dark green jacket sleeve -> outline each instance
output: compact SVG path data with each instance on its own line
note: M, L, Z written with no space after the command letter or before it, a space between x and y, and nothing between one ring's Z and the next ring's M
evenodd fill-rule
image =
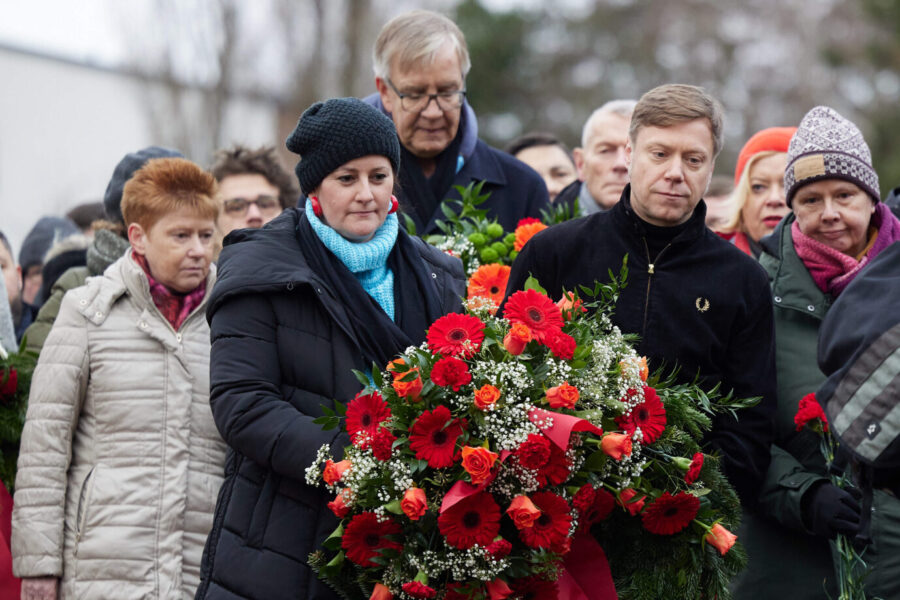
M50 296L41 308L35 320L25 331L26 349L39 354L58 315L62 299L67 291L83 285L89 274L87 267L74 267L67 270L52 287Z

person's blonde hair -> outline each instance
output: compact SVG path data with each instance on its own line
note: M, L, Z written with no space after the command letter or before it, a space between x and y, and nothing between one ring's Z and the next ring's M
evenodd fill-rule
M776 151L761 151L751 156L744 165L739 181L727 202L730 210L730 215L721 228L721 233L735 233L739 231L744 232L744 226L742 218L742 211L751 193L751 185L750 180L753 167L760 160L775 155L784 153Z
M389 77L392 63L397 59L397 67L405 69L421 64L432 64L436 55L447 42L451 43L458 56L462 78L465 79L471 67L470 59L464 35L457 25L444 15L435 12L423 10L414 10L397 16L384 25L375 43L373 51L373 65L375 76L384 79Z
M187 208L201 217L215 221L218 214L218 205L214 199L217 188L216 180L211 174L189 160L181 158L159 158L150 160L134 174L124 187L121 208L125 224L137 223L147 232L164 216L178 210Z
M663 128L698 119L708 119L713 143L713 158L718 155L723 146L723 111L720 103L700 87L682 84L666 84L655 88L645 93L639 100L633 111L629 131L629 137L633 146L641 128L648 126Z

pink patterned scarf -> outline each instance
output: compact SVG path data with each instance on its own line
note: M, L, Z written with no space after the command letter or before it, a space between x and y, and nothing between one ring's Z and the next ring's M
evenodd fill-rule
M142 268L148 279L150 292L153 303L168 322L172 325L173 329L177 331L187 317L202 301L205 295L206 287L205 281L192 291L186 294L181 294L172 291L164 285L155 280L150 271L149 265L144 256L133 252L132 256L135 262Z
M811 238L802 233L796 219L790 228L795 249L818 287L833 297L837 297L855 277L861 269L892 243L900 240L900 222L884 204L879 201L871 219L870 228L874 228L875 241L870 238L867 252L858 260Z

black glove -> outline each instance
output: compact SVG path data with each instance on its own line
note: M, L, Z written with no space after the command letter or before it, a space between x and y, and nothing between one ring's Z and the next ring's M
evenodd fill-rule
M838 533L852 538L857 534L860 526L860 515L861 511L859 501L850 493L828 482L821 482L810 488L804 495L801 503L804 522L816 535L834 540Z

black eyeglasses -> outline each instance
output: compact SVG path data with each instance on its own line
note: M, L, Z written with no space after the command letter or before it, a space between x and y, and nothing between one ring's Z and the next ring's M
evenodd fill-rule
M260 212L265 214L280 211L281 207L277 197L265 195L261 195L254 199L238 198L227 199L223 201L224 211L230 215L239 216L246 215L251 204L255 204Z
M439 108L444 111L455 110L462 106L466 94L466 90L452 90L440 92L432 94L408 93L401 93L394 85L388 77L384 79L394 92L400 98L401 106L404 110L411 112L421 112L425 110L432 100L436 102Z

